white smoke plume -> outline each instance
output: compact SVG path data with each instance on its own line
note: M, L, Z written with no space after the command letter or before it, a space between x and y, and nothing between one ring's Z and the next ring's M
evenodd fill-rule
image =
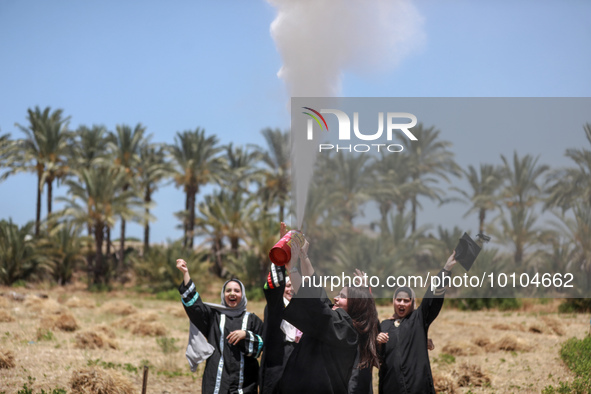
M343 72L348 70L365 73L388 70L395 66L414 49L420 47L424 39L423 19L411 0L267 0L277 9L277 16L271 25L271 33L283 61L283 65L277 75L285 81L290 97L325 97L338 96L340 92Z
M336 97L340 95L344 71L363 73L383 72L394 67L413 50L420 47L425 36L422 29L423 19L411 0L267 0L277 9L277 16L271 25L271 33L283 61L283 65L277 75L284 80L290 97ZM292 167L293 195L296 201L296 228L301 229L303 221L309 186L315 162L315 152L298 148L297 138L292 141Z

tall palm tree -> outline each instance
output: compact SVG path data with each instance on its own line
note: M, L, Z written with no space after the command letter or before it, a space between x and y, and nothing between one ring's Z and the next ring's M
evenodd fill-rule
M108 145L108 138L107 129L101 125L94 125L90 128L81 124L75 132L75 137L72 149L71 157L73 161L71 168L89 168L94 165L104 164L106 161Z
M43 184L46 183L48 187L47 206L49 215L52 210L52 189L53 181L64 176L68 170L66 164L65 156L68 151L68 142L70 135L67 129L69 118L62 118L63 110L59 109L51 112L51 107L46 107L42 112L38 106L33 110L27 109L29 126L26 127L16 124L27 137L21 141L21 149L27 162L34 161L33 165L25 167L30 171L36 172L38 180L35 236L39 236L39 230L41 214L41 196L43 189Z
M420 123L415 127L413 127L413 133L416 137L418 141L410 141L407 145L409 150L406 154L410 174L413 181L418 181L427 187L422 189L422 193L414 194L411 199L412 217L412 232L416 231L417 209L419 206L418 197L422 195L432 200L437 200L442 201L443 191L434 186L442 179L449 182L449 175L460 176L460 168L455 161L453 152L448 149L453 145L449 141L439 140L440 131L435 129L434 127L426 128Z
M128 191L134 184L137 175L136 170L139 159L140 149L145 139L144 135L146 128L139 123L133 129L129 126L124 124L116 126L116 132L110 134L108 146L114 159L114 163L124 174L126 181L122 187L124 193ZM125 238L126 228L126 219L122 215L121 219L121 231L119 253L119 268L121 269L124 265Z
M256 166L261 159L261 154L257 151L252 151L247 148L239 147L234 147L231 143L224 147L225 151L225 157L227 165L227 171L225 171L221 179L222 187L226 190L231 190L233 194L248 192L251 184L255 181L260 181L264 172Z
M218 155L221 149L218 145L218 140L216 136L205 136L205 131L199 127L192 131L178 132L175 138L175 144L169 147L175 169L174 177L177 187L182 187L186 195L185 205L184 236L183 246L193 248L195 221L195 210L196 196L203 185L219 180L225 165L224 159Z
M591 206L591 149L572 149L567 149L565 155L571 159L574 163L575 167L555 170L548 174L546 183L548 187L548 199L546 203L546 207L560 207L564 212L578 203L583 203ZM591 146L591 123L587 123L584 127L585 135L588 142Z
M542 200L542 189L537 180L550 168L546 165L538 165L538 159L530 155L525 155L522 159L515 151L512 162L502 154L501 156L504 166L506 185L502 193L506 207L530 207Z
M540 230L535 227L537 216L535 212L535 205L543 199L542 192L538 179L548 170L549 166L537 164L538 159L526 154L522 159L515 151L512 162L503 155L500 156L504 164L505 186L501 193L503 204L509 209L509 219L501 216L502 234L496 234L501 239L505 239L514 244L514 261L516 265L521 266L524 259L524 254L527 246L535 243L540 235Z
M369 191L370 196L378 205L381 217L380 227L382 232L386 232L387 219L391 209L395 207L400 215L404 214L404 208L407 202L414 196L428 192L423 184L418 180L412 180L406 160L404 156L397 154L386 153L382 151L378 157L371 166L372 179L375 179Z
M261 131L267 145L266 148L254 146L261 155L261 159L264 166L264 179L260 191L264 201L265 207L269 208L276 203L279 210L279 222L284 221L285 213L285 206L287 202L291 185L290 175L291 159L291 148L289 132L276 129L267 128Z
M348 155L336 154L328 165L326 176L327 176L327 183L331 191L331 201L338 201L337 205L340 210L345 223L352 225L354 219L359 213L359 209L362 204L369 199L370 179L369 173L370 165L370 156L366 155Z
M93 284L102 284L108 281L107 275L108 268L104 261L103 248L105 237L105 232L114 225L117 217L124 217L128 218L141 215L136 210L143 205L141 200L133 190L123 191L123 187L128 180L124 173L113 168L103 167L92 167L88 169L82 169L78 174L79 180L69 179L65 181L69 189L67 197L60 198L66 205L62 214L70 218L74 223L92 226L95 244L95 257L94 262L88 261L89 274L93 275Z
M145 207L144 238L144 254L150 249L150 205L152 202L152 195L157 189L160 183L166 178L172 174L173 170L171 163L166 160L166 149L163 145L144 143L140 149L138 168L137 167L139 187L143 192Z
M504 181L502 168L487 164L481 164L479 171L473 166L469 165L467 170L463 169L463 174L467 179L471 188L469 192L453 186L451 189L459 192L467 203L471 204L471 208L463 216L467 216L472 213L478 212L479 228L479 233L484 233L484 224L486 216L486 212L495 209L499 206L499 197L497 194Z

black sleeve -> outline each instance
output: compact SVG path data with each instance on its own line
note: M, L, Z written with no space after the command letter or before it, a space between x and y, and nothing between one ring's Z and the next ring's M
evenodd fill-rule
M251 312L248 317L246 335L245 339L239 342L240 351L246 356L257 358L260 354L263 348L263 344L262 333L263 323L260 318Z
M182 298L182 302L186 312L191 322L205 335L209 330L211 322L211 316L212 312L210 308L202 302L201 298L195 287L195 286L192 280L185 286L183 281L179 287L179 292Z
M309 335L326 342L335 346L348 346L357 344L357 334L351 323L351 319L343 309L332 310L324 288L311 286L302 286L285 309L283 318L302 331L304 335Z
M450 273L447 271L442 269L437 276L440 279L439 284L436 288L432 288L430 283L419 308L423 316L423 320L426 330L438 315L443 305L446 288L445 284L450 278Z

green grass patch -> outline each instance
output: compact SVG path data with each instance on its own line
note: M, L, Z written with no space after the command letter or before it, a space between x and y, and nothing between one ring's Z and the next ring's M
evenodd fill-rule
M588 336L582 340L575 338L568 339L562 346L560 353L561 358L569 368L575 373L576 377L572 383L564 382L560 381L558 387L548 386L544 388L543 394L568 393L591 393L591 336Z

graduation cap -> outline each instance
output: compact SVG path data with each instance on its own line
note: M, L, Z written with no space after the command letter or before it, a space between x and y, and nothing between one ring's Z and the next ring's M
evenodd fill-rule
M455 260L461 264L468 272L481 250L481 246L476 242L465 232L460 239L458 244L455 249ZM483 234L478 234L477 237L482 239L483 241L488 242L491 238Z

